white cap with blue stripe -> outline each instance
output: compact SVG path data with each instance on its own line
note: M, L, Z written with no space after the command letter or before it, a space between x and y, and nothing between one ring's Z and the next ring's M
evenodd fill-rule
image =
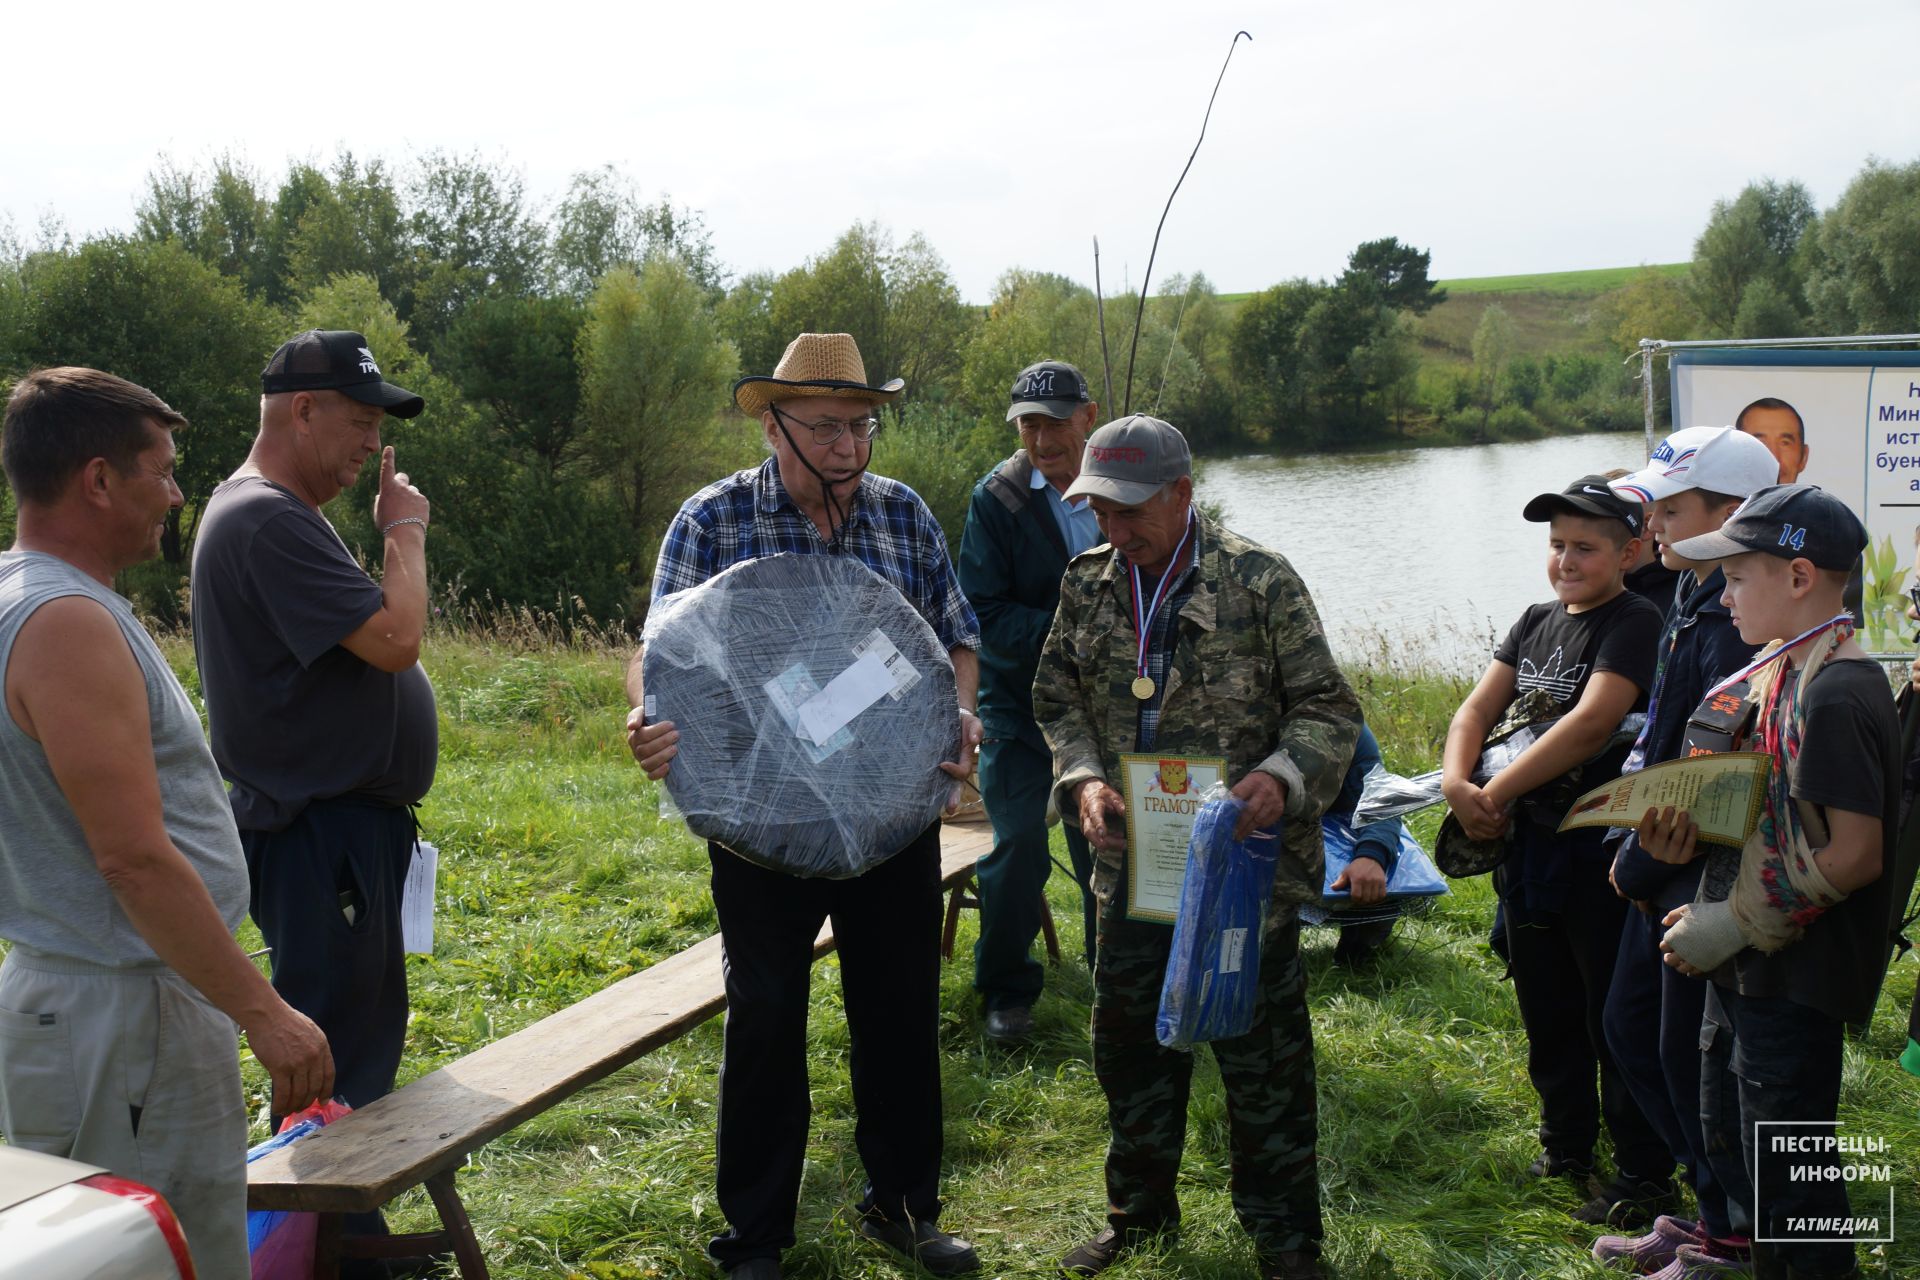
M1697 426L1672 433L1657 446L1644 469L1610 482L1612 490L1623 496L1647 505L1688 489L1699 489L1741 499L1764 487L1778 483L1779 463L1763 442L1734 428Z

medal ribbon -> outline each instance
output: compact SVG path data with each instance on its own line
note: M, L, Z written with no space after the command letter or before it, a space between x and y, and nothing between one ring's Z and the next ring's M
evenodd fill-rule
M1843 613L1801 633L1771 652L1757 658L1710 690L1705 697L1709 698L1747 679L1763 667L1786 654L1790 650L1833 628L1845 627L1850 634L1854 626L1851 613Z
M1138 566L1129 561L1132 589L1132 603L1137 639L1137 656L1136 679L1147 678L1150 627L1178 574L1185 550L1194 533L1195 521L1190 508L1187 522L1182 538L1143 613L1142 608L1142 583Z

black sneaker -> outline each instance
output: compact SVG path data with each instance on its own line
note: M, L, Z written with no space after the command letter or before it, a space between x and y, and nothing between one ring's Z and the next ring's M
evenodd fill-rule
M984 1022L984 1032L987 1038L998 1043L1010 1045L1024 1043L1032 1037L1034 1030L1034 1022L1030 1007L1011 1007L987 1011Z
M1590 1156L1580 1156L1544 1149L1526 1171L1528 1177L1536 1179L1558 1178L1564 1179L1585 1190L1595 1175L1594 1165Z
M1286 1251L1262 1259L1260 1263L1261 1280L1324 1280L1324 1274L1317 1255L1308 1251Z
M730 1280L783 1280L781 1265L777 1259L761 1257L746 1260L731 1270L724 1273Z
M1109 1226L1091 1239L1080 1245L1063 1257L1060 1264L1061 1271L1068 1276L1089 1277L1099 1274L1112 1265L1130 1246L1116 1229Z
M1603 1224L1632 1229L1648 1226L1659 1216L1676 1213L1679 1207L1678 1189L1671 1178L1646 1179L1620 1174L1594 1189L1593 1197L1570 1215L1577 1221L1595 1225Z
M857 1228L861 1234L916 1262L926 1271L939 1276L968 1274L981 1268L975 1248L968 1241L941 1231L929 1221L895 1222L870 1212L859 1218Z
M1064 1256L1060 1263L1060 1270L1068 1276L1087 1277L1096 1275L1113 1265L1124 1254L1157 1239L1165 1243L1177 1239L1177 1227L1159 1233L1139 1228L1130 1228L1124 1233L1110 1226Z

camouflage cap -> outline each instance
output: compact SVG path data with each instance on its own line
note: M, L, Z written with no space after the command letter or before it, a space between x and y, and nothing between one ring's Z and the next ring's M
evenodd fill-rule
M1434 860L1437 867L1450 878L1467 878L1490 872L1506 860L1513 848L1513 832L1511 827L1502 835L1490 840L1477 840L1467 835L1456 816L1448 812L1435 838Z
M1136 413L1100 427L1087 439L1080 474L1063 496L1069 500L1085 495L1097 496L1128 507L1141 503L1175 480L1191 474L1191 454L1184 436L1168 422Z

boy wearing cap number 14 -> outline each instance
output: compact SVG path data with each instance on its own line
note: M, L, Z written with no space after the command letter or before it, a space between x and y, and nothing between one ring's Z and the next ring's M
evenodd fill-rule
M1541 1101L1540 1154L1529 1170L1533 1176L1565 1178L1594 1196L1575 1213L1582 1221L1603 1222L1626 1184L1671 1189L1672 1154L1637 1106L1607 1051L1601 1020L1627 906L1608 882L1608 857L1595 828L1556 833L1563 806L1538 794L1582 767L1582 787L1617 773L1627 748L1608 749L1622 718L1645 705L1661 626L1661 610L1622 585L1643 536L1641 503L1615 494L1604 476L1591 475L1527 503L1524 519L1550 524L1548 572L1556 599L1527 608L1502 641L1484 675L1452 719L1443 757L1443 791L1455 818L1470 840L1493 841L1511 834L1511 851L1496 872L1518 1005L1528 1040L1528 1074ZM1483 788L1470 781L1487 735L1518 696L1544 690L1565 714ZM1602 1114L1613 1141L1618 1177L1613 1185L1589 1187Z
M1744 640L1771 644L1744 674L1758 718L1746 746L1774 756L1760 821L1743 850L1712 846L1697 899L1666 914L1668 963L1688 974L1711 977L1701 1035L1701 1122L1717 1175L1754 1187L1753 1276L1764 1277L1847 1277L1858 1273L1853 1243L1832 1223L1851 1220L1848 1194L1833 1155L1784 1150L1780 1140L1832 1136L1841 1080L1844 1027L1871 1015L1910 883L1896 883L1892 854L1899 806L1900 735L1886 675L1855 643L1842 596L1850 570L1868 540L1862 523L1843 503L1811 485L1762 488L1717 531L1675 543L1675 554L1698 563L1718 562L1726 580L1725 600ZM1655 858L1684 865L1703 852L1689 816L1669 809L1646 813L1635 837Z

